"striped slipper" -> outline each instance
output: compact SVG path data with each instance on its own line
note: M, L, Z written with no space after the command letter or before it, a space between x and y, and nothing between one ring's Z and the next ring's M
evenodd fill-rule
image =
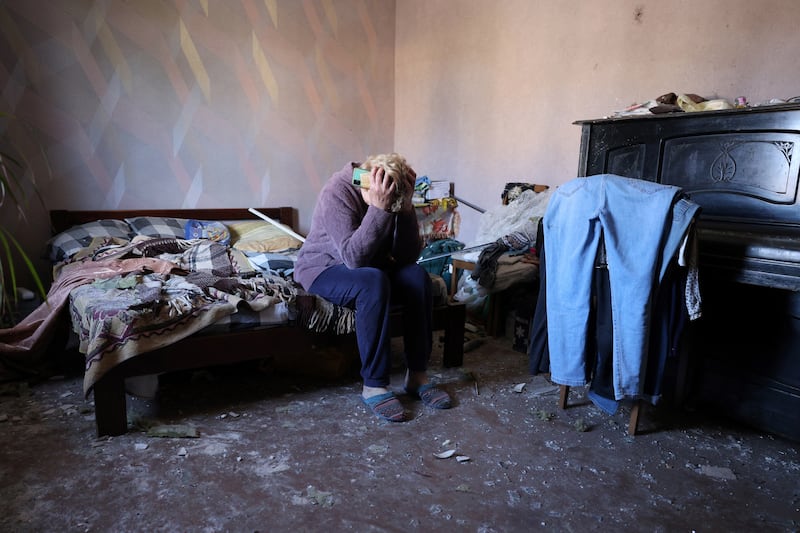
M401 422L405 420L405 411L402 405L393 392L389 392L367 398L361 397L363 401L372 412L381 419L393 422Z
M424 405L432 408L441 409L449 409L452 405L451 399L447 392L433 384L429 383L421 386L415 390L406 389L406 392L412 396L416 396L421 399Z

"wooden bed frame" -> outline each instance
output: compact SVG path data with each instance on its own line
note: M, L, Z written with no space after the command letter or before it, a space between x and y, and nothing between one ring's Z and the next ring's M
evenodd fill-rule
M125 385L125 379L129 377L242 362L246 360L262 359L276 353L311 353L320 336L295 325L283 325L249 330L203 335L198 333L169 346L131 358L116 366L97 381L93 389L94 394L96 422L98 436L123 434L128 430ZM245 220L258 218L246 209L221 208L217 209L152 209L130 210L90 210L86 211L54 210L49 213L54 234L68 229L74 225L101 219L123 219L138 216L154 216L209 220ZM463 362L464 329L466 316L465 304L449 303L433 309L433 330L444 330L443 363L445 367L460 367ZM296 209L291 207L258 208L258 211L295 229L298 218ZM391 316L391 336L401 336L402 317L397 313Z

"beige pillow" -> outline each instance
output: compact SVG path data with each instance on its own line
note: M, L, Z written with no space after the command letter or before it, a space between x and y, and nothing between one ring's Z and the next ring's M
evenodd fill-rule
M255 252L274 252L298 248L302 245L301 241L268 222L253 220L227 223L231 238L232 247L242 251ZM287 225L281 226L289 229Z

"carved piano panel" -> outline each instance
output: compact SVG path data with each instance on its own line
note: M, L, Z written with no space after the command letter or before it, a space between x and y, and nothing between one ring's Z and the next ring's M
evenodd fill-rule
M749 201L748 218L757 219L759 214L772 220L775 215L772 205L763 206L759 203L791 205L795 202L798 184L798 161L791 158L800 136L776 133L764 134L732 134L706 135L664 140L660 156L661 171L647 172L645 166L647 144L636 144L608 149L604 172L654 181L654 176L659 176L658 182L679 186L696 198L702 195L715 195L703 211L708 217L715 214L723 216L733 213L740 217L739 204ZM797 209L784 213L791 222L799 222ZM583 175L598 173L586 171Z
M704 216L742 217L746 216L750 219L770 222L782 219L788 222L800 223L800 212L794 205L797 196L798 178L798 161L792 159L793 150L800 137L796 134L766 133L734 133L718 135L711 135L665 140L664 145L661 178L663 183L680 186L698 202L707 204L704 210ZM703 196L710 197L710 201L704 201ZM787 210L779 206L791 206Z

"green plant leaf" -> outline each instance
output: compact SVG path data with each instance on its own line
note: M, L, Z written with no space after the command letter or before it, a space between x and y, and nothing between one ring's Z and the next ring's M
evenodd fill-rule
M44 201L24 151L18 150L4 137L0 150L0 207L8 207L16 210L21 221L27 220L25 209L30 191L37 198L42 207L46 209ZM42 281L29 257L20 244L7 228L0 225L0 324L5 325L11 321L12 312L17 300L18 284L14 258L21 260L35 283L37 292L46 299L46 292ZM41 145L39 148L48 174L52 176L48 160ZM23 123L10 114L0 111L0 118L15 120L24 127ZM20 153L19 159L12 154Z
M5 228L0 227L0 247L2 251L0 265L0 323L4 324L8 321L17 302L17 290L18 286L14 258L15 253L24 263L31 275L40 296L46 300L46 292L41 279L32 262L19 243ZM10 281L10 285L5 284L6 272Z

